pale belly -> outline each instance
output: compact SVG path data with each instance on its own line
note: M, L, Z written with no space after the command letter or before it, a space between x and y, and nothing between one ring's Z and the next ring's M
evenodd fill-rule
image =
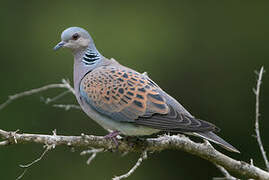
M109 131L119 131L121 134L129 136L139 136L150 135L156 133L158 133L160 130L147 127L143 126L134 125L133 123L123 122L119 122L111 119L98 113L94 110L90 108L90 106L85 103L87 102L80 102L84 104L84 106L81 106L83 110L89 117L95 121L101 126L105 129Z

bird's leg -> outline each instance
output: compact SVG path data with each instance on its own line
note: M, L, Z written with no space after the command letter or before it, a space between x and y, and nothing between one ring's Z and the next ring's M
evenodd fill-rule
M121 133L118 131L114 131L112 132L111 132L105 136L104 137L105 139L109 139L113 140L113 141L115 144L117 148L118 146L119 145L116 137Z

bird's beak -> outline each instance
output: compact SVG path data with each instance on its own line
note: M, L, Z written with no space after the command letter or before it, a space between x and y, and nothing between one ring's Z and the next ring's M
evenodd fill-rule
M67 43L63 41L60 42L53 48L55 51L63 47L65 47L63 46Z

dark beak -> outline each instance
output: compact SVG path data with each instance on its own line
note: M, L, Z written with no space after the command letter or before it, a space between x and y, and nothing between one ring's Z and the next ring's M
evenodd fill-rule
M63 41L60 42L53 48L55 51L63 47L66 43Z

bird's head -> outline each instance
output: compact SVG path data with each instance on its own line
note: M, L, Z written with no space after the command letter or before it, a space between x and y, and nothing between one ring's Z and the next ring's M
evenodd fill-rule
M71 27L64 30L61 35L61 39L62 41L57 44L54 48L54 50L57 50L63 47L69 48L73 51L74 51L87 48L91 42L93 44L91 36L89 34L85 29L78 27Z

